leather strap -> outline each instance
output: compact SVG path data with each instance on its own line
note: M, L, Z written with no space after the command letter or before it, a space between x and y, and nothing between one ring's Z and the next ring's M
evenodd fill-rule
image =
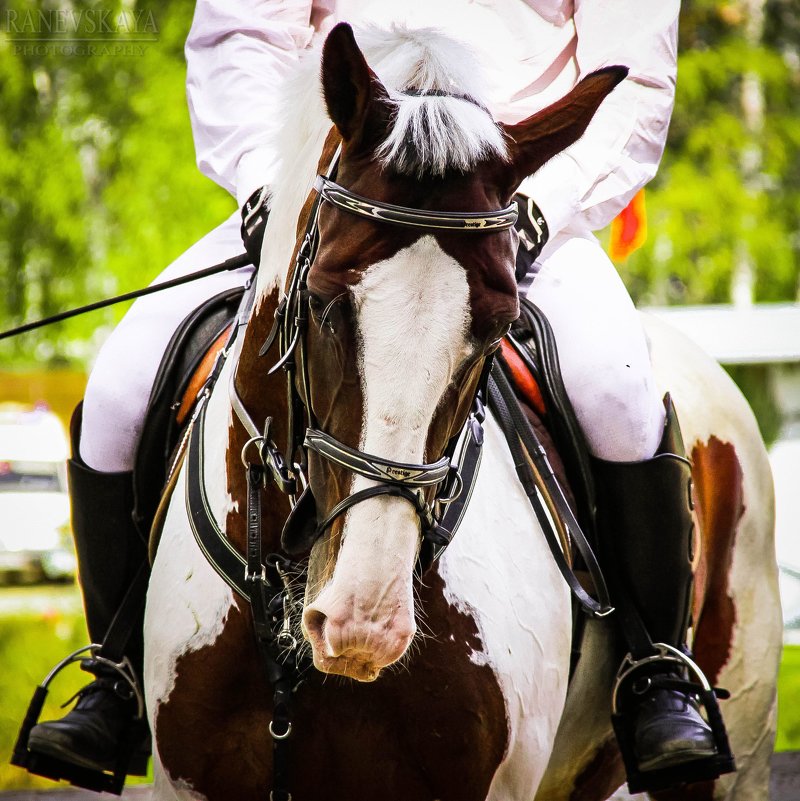
M149 562L145 558L136 572L120 605L107 631L100 649L97 655L116 663L122 663L125 657L128 643L135 630L141 625L141 612L145 604L150 572Z
M557 566L574 596L587 613L595 617L603 617L613 612L606 583L594 553L591 548L564 496L537 435L520 409L512 388L499 366L492 370L489 382L489 401L507 441L513 457L518 476L535 512ZM528 462L529 457L534 464L540 480L544 483L542 490L550 494L569 530L576 547L583 558L594 584L600 602L594 600L581 586L566 559L537 491L537 481Z
M506 230L514 226L518 217L517 203L513 202L504 208L490 211L466 213L419 209L380 202L353 193L321 174L316 180L314 187L324 200L349 213L379 222L417 229L427 229L485 233Z
M210 509L205 489L203 470L203 432L206 407L203 401L192 425L187 454L186 507L193 534L200 548L211 565L233 590L243 598L249 601L249 590L245 584L246 560L234 547L220 529Z
M304 445L330 461L340 464L349 470L365 477L384 482L389 482L409 487L422 487L438 485L447 478L450 468L450 458L443 457L433 464L412 464L397 462L356 450L345 445L330 435L318 430L309 428L306 433Z

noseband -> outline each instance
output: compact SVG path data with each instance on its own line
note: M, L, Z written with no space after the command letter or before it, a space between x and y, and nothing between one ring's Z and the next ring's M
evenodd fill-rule
M305 336L309 315L308 275L319 247L319 215L322 203L327 202L349 213L372 221L427 231L436 230L483 234L507 230L515 224L518 214L516 202L497 210L467 213L419 209L380 202L355 194L321 174L315 182L316 197L312 207L287 291L276 310L275 322L259 355L266 355L277 341L280 357L269 373L281 368L286 372L289 397L288 441L284 459L266 433L259 433L232 386L233 408L254 441L258 441L263 463L269 468L279 487L289 495L293 508L282 537L282 547L290 556L306 552L337 518L359 502L379 496L400 497L411 504L419 519L422 539L418 571L423 573L451 542L455 528L448 529L445 522L457 525L464 509L445 511L462 493L465 483L460 464L453 460L461 435L452 437L440 459L430 464L412 464L397 462L350 447L320 429L316 420L311 399ZM304 536L298 536L299 517L313 507L303 467L294 461L299 450L304 462L309 449L330 462L373 481L375 485L348 495ZM480 396L485 387L491 360L487 358L467 426L469 441L482 442L483 405ZM338 152L327 173L334 174L338 161ZM302 428L300 408L310 424ZM434 490L433 501L426 500L425 491ZM297 497L298 478L305 488ZM296 389L298 377L302 392Z

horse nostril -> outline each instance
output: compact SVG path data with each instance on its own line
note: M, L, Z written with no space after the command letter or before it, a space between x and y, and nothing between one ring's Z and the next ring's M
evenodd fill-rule
M306 637L311 643L320 646L325 642L324 633L324 627L327 619L327 615L318 609L312 608L306 608L303 614L302 623Z

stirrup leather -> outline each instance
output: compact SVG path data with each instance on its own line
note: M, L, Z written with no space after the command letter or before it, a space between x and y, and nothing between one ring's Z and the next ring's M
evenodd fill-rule
M630 653L623 659L617 674L612 697L612 722L625 767L630 793L653 792L685 784L716 779L720 775L734 771L735 765L717 698L725 699L730 696L726 690L712 687L698 665L688 656L676 648L664 643L654 643L655 654L635 659ZM620 696L633 691L643 696L651 689L675 689L693 696L705 712L705 720L711 730L717 753L665 768L645 771L639 769L633 734L633 721L621 702ZM693 677L696 681L655 676L641 677L647 685L637 690L632 690L635 675L644 668L663 663L673 663L677 669Z
M74 785L98 792L104 792L120 795L133 758L137 758L134 752L136 748L136 726L132 727L120 751L113 771L102 771L80 766L52 756L29 750L29 735L39 721L50 683L67 666L84 660L87 656L104 667L114 670L131 690L131 698L136 700L136 721L143 721L145 708L142 690L133 668L126 656L120 664L100 655L101 645L91 644L75 651L56 665L35 690L19 732L10 763L25 769L30 773L57 781L65 780Z

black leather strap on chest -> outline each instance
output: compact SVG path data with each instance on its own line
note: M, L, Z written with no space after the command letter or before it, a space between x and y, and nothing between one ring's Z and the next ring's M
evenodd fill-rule
M261 498L268 472L263 465L251 463L247 465L247 536L246 557L242 556L221 530L210 507L205 487L203 442L206 407L204 398L194 418L188 444L186 487L186 506L193 534L200 548L213 568L230 587L250 604L256 642L265 676L273 691L273 711L269 729L273 742L273 777L271 797L276 801L284 801L291 798L288 788L288 739L291 733L291 704L293 692L301 675L294 621L301 610L302 602L293 596L292 579L300 573L299 567L281 554L262 555Z

